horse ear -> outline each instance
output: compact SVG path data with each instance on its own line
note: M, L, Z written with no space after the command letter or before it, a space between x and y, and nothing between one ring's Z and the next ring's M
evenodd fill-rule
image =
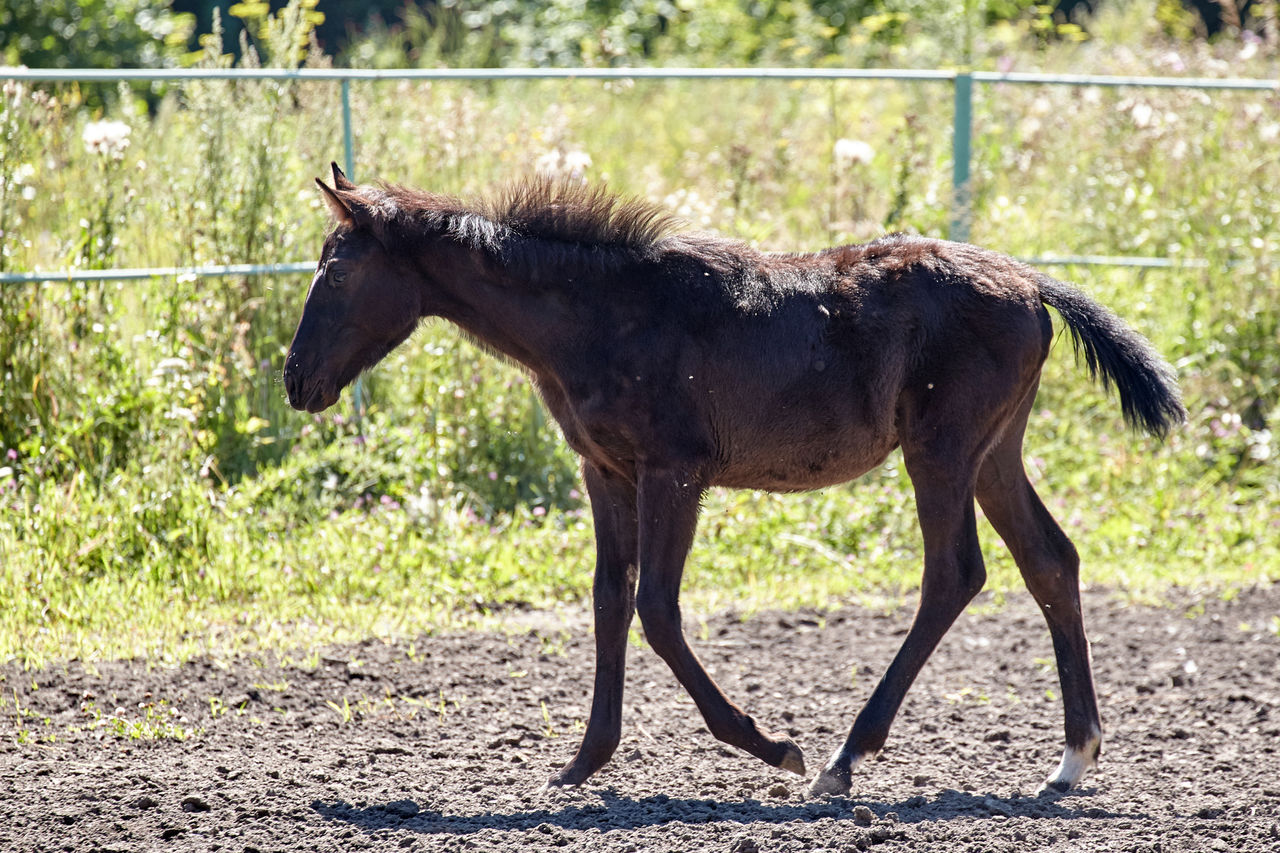
M342 224L352 228L355 224L355 219L351 207L332 189L317 177L316 182L322 192L325 202L333 216Z
M356 189L356 185L347 178L336 162L331 162L331 168L335 187L340 190Z

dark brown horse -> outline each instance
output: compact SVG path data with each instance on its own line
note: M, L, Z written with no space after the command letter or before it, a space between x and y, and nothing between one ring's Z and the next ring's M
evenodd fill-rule
M975 519L975 498L1009 548L1052 633L1065 709L1066 753L1046 785L1063 791L1078 782L1100 752L1101 730L1079 597L1077 551L1041 503L1024 472L1020 447L1053 333L1047 304L1060 314L1090 372L1114 389L1127 421L1160 436L1185 417L1170 368L1143 338L1086 295L1010 258L969 245L901 235L810 254L770 254L720 237L673 233L673 221L659 209L596 189L537 180L526 182L481 205L393 186L355 187L333 166L334 188L317 181L338 225L327 238L283 372L291 405L315 413L335 403L341 389L410 336L423 317L442 317L528 371L571 447L581 455L598 541L593 592L597 659L593 703L580 749L550 783L580 784L608 761L619 742L627 633L637 610L648 641L691 695L714 736L780 768L804 774L803 752L790 739L764 730L720 691L685 641L677 598L704 491L713 486L796 492L846 482L877 466L899 446L913 484L925 553L920 605L903 645L839 748L812 784L812 793L847 793L853 766L880 750L905 693L945 632L985 582Z

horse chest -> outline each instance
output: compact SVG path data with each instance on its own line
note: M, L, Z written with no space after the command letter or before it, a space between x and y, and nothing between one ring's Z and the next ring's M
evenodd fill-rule
M603 383L592 386L567 388L560 382L551 389L544 388L543 396L552 415L556 419L569 446L582 457L596 464L612 468L630 468L640 454L639 450L647 441L649 409L616 383Z

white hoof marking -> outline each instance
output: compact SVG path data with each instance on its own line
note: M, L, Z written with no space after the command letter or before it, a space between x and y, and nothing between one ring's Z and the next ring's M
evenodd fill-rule
M1095 734L1082 748L1067 747L1056 771L1048 777L1039 791L1042 793L1049 790L1063 792L1075 786L1088 771L1095 766L1101 743L1101 734Z
M818 796L826 794L835 795L846 795L851 789L851 781L853 772L863 760L862 756L855 757L850 763L848 781L844 781L842 772L834 772L834 768L838 766L841 750L837 749L832 755L824 768L810 785L809 792L810 796Z

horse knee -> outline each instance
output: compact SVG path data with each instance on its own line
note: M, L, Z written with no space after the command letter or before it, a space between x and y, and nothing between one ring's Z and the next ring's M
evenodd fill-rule
M946 606L962 609L978 595L984 587L987 575L983 562L980 559L976 561L963 561L958 565L932 566L926 561L925 575L922 581L922 598L950 603Z

